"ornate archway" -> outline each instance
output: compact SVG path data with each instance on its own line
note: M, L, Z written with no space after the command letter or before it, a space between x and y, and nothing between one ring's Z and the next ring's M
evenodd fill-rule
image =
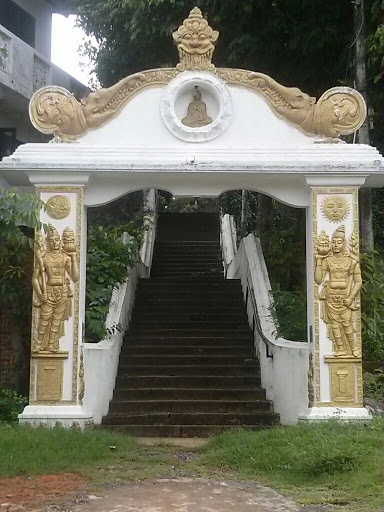
M362 401L360 317L359 291L361 284L358 250L358 188L365 186L374 187L383 185L383 159L375 149L366 145L344 144L340 136L358 131L366 115L365 103L359 93L347 87L335 87L325 92L318 101L297 89L284 87L265 75L253 71L215 68L212 59L218 33L211 29L196 7L173 35L181 59L176 68L151 70L129 76L110 88L93 92L81 103L61 87L45 87L36 92L30 103L30 119L38 130L55 135L51 144L26 144L4 160L0 167L11 184L34 185L47 207L41 214L41 221L52 226L47 236L40 234L37 240L34 281L34 320L32 338L31 400L23 415L24 420L54 422L57 418L66 423L93 421L93 412L83 405L82 327L84 322L86 232L86 207L108 202L128 192L144 188L166 189L178 196L216 196L228 189L258 190L291 205L307 209L307 250L309 351L312 355L314 398L310 408L303 410L303 416L310 418L331 417L337 409L348 418L366 417Z

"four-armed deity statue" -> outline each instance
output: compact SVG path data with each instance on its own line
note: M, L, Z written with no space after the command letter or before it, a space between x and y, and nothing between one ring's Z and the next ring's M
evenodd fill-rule
M56 352L60 351L59 340L64 333L63 324L72 314L72 300L73 294L71 290L70 281L77 282L79 275L77 259L77 251L73 231L69 228L65 229L61 238L55 227L49 225L46 240L46 249L44 245L44 240L42 234L38 237L36 245L36 259L32 282L35 295L34 306L38 308L37 338L32 349L35 354L43 351Z

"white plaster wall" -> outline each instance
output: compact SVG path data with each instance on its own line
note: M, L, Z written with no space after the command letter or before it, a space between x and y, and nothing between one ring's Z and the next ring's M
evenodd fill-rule
M227 271L227 279L241 279L243 291L245 297L248 281L253 288L262 330L270 342L270 348L273 358L268 358L265 345L255 329L255 346L260 362L262 386L266 389L267 398L273 402L275 412L280 413L281 424L294 424L306 408L308 400L307 389L307 376L309 360L309 348L307 343L292 342L283 338L277 338L277 328L271 313L270 285L267 270L263 256L260 241L250 234L247 238L243 239L235 256ZM248 301L247 313L250 325L252 326L253 312L251 301Z
M121 347L125 330L129 326L129 321L133 306L136 288L139 277L147 277L142 264L139 264L131 270L128 281L119 287L119 291L114 294L112 303L116 305L112 314L113 320L121 324L121 331L117 331L109 338L103 340L98 343L86 343L83 345L84 357L84 370L85 392L83 402L83 406L89 411L93 418L95 424L100 424L103 416L108 413L109 403L112 398L113 394L118 367Z
M189 147L192 152L198 150L195 143L182 141L173 135L166 127L160 115L160 103L163 93L163 87L155 87L150 89L146 89L132 98L115 118L96 130L91 130L78 140L82 144L110 146L151 148L157 147L165 149ZM276 145L277 140L281 146L296 145L312 145L316 137L307 136L291 124L275 115L263 98L256 93L241 87L229 86L232 102L233 117L228 127L221 135L214 139L197 145L212 148L252 148L265 145ZM209 103L206 108L209 114Z

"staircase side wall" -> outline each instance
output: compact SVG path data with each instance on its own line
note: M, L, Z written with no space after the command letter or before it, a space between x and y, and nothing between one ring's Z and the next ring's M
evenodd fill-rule
M140 263L131 270L129 278L127 282L120 286L114 298L115 303L117 307L116 317L121 325L121 330L116 330L112 336L97 343L84 343L84 370L85 392L83 404L87 410L91 412L95 424L100 424L104 415L108 414L109 403L112 398L114 389L119 362L119 358L125 330L128 326L133 306L137 284L140 277L147 277L145 267Z
M228 269L227 279L241 279L244 298L247 292L247 287L252 286L256 301L258 313L263 334L268 338L270 350L272 357L267 357L266 347L261 337L255 329L254 334L255 348L260 360L262 385L266 390L267 396L273 403L275 412L280 413L281 424L292 424L296 423L300 415L307 406L308 398L308 391L307 378L309 363L309 351L308 344L291 341L276 337L277 329L271 312L270 283L261 247L260 241L250 234L247 238L243 239L235 256ZM252 302L248 301L247 312L250 326L252 327L255 313L252 307Z

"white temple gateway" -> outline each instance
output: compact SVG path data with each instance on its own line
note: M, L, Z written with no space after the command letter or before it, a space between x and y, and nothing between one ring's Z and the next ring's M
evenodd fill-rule
M112 87L91 93L81 104L64 88L49 86L36 91L30 103L30 119L37 130L53 135L52 144L25 144L0 164L0 171L11 186L34 186L47 206L40 219L53 229L36 237L30 402L20 417L20 422L73 425L98 424L107 413L115 384L122 338L119 332L95 345L83 342L86 271L86 232L87 208L107 203L139 189L163 189L177 196L217 197L224 191L239 189L257 190L290 205L306 209L307 243L308 343L295 343L275 337L268 293L269 283L259 243L250 234L236 250L228 218L221 222L221 239L227 279L241 279L250 325L259 325L254 331L254 341L261 368L261 383L283 423L293 423L300 419L369 419L369 414L363 406L359 291L362 283L359 262L358 188L384 186L383 159L374 147L343 143L338 137L356 132L365 120L366 108L362 95L347 86L329 89L317 100L295 88L286 88L264 74L246 70L215 68L212 58L219 32L212 30L197 7L173 35L181 59L177 67L149 70L129 76ZM157 219L149 216L141 263L134 268L129 279L115 295L108 322L128 325L138 277L149 277Z

